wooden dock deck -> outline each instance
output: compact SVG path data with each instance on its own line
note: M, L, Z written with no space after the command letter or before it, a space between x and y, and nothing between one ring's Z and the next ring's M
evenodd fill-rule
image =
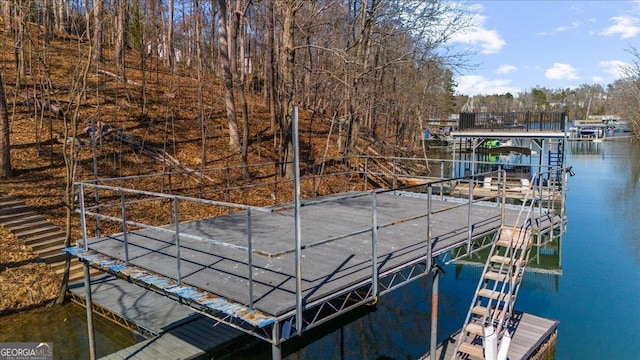
M515 322L513 334L507 357L510 360L527 360L540 358L550 346L554 346L559 321L543 318L526 313L516 312L514 318ZM436 350L436 359L441 360L448 360L452 358L460 330L452 335L439 344ZM430 360L430 352L418 359L420 360Z
M291 335L286 330L296 315L296 262L294 230L294 211L292 207L285 207L269 212L251 212L252 279L249 275L247 212L240 212L179 224L180 262L171 225L163 229L143 229L127 233L129 265L125 264L125 240L122 233L87 240L89 252L78 248L67 250L93 266L186 304L219 320L231 324L265 340L272 341L272 326L283 326L282 339ZM382 293L425 274L427 254L426 232L427 224L425 195L405 192L385 192L376 194L375 213L371 193L352 192L306 202L301 208L301 276L304 328L310 328L353 307L374 299L378 294L373 294L372 221L374 212L377 224L376 245L378 274ZM470 207L459 199L432 197L431 236L432 256L438 256L467 244L468 237L479 239L496 231L500 226L501 210L495 202L475 202ZM551 213L534 216L533 226L540 231L557 225L561 220ZM516 225L520 208L513 206L505 209L505 224ZM176 284L179 277L184 285Z
M161 295L109 275L102 275L92 278L92 294L94 311L140 333L149 338L139 343L102 358L108 360L133 359L189 359L201 357L209 352L238 340L244 333L200 314L190 308ZM85 288L84 283L80 282L69 285L72 300L84 305Z

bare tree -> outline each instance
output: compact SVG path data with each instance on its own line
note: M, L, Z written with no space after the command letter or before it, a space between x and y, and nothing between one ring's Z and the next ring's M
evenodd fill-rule
M277 65L275 39L275 16L274 9L276 0L267 0L266 9L266 19L265 19L267 31L266 47L265 52L266 52L265 77L265 93L267 100L266 102L269 108L271 121L271 129L274 134L274 143L276 141L278 112L276 102Z
M80 63L77 69L77 72L73 78L72 91L72 98L69 104L69 108L59 114L63 116L64 129L63 154L65 165L65 180L64 201L66 212L66 225L65 247L71 247L72 225L72 217L75 212L74 189L74 183L76 179L78 160L78 154L79 148L77 139L81 105L86 92L87 86L86 82L91 64L91 59L94 53L89 49L86 60L84 64ZM71 256L67 252L63 279L56 303L60 304L66 300L68 283L69 277Z
M102 62L103 58L102 43L103 45L103 29L104 5L103 0L93 0L93 23L92 44L93 53L92 55L94 63L98 63Z
M283 172L287 178L292 179L295 175L295 164L293 163L294 155L292 132L293 109L296 104L295 83L295 45L294 41L295 29L295 13L304 5L304 1L296 0L281 0L280 7L282 22L282 40L280 56L280 64L282 80L282 91L281 95L282 99L280 114L280 129L281 136L280 149L279 153L284 167Z
M204 111L203 94L203 83L204 79L202 57L202 41L201 37L202 31L200 6L198 0L194 0L194 8L193 8L195 19L195 31L196 53L196 67L198 80L197 84L197 102L199 123L201 132L201 166L204 170L206 166L207 160L206 142L207 136L207 129Z
M629 92L635 101L635 106L631 105L629 109L629 115L633 129L634 134L637 139L640 140L640 53L637 48L631 46L628 51L632 58L633 64L626 67L623 70L625 74Z
M233 78L231 60L229 50L229 32L228 21L227 0L218 0L219 9L218 20L218 30L219 48L220 62L222 67L224 91L225 106L229 128L229 145L232 150L240 150L241 146L235 107L235 100L233 90Z
M172 72L175 71L175 61L176 55L174 52L174 0L168 0L168 6L167 13L168 17L167 21L168 23L166 36L167 58L167 64L170 68Z
M126 83L126 79L125 56L127 48L127 29L129 14L129 2L126 0L117 0L116 18L115 16L116 25L115 59L117 68L124 83Z
M12 171L10 153L10 136L9 117L7 107L6 95L4 85L4 81L0 72L0 178L5 179L11 177Z
M243 167L243 175L246 180L250 177L248 170L248 153L249 131L249 122L248 105L246 95L246 85L247 73L251 65L250 59L245 55L246 43L246 27L247 25L246 14L251 4L250 0L245 3L241 0L236 0L236 6L233 36L232 35L233 42L238 44L239 53L232 57L240 59L240 66L237 66L238 80L238 92L240 97L243 121L243 128L241 154L241 160Z

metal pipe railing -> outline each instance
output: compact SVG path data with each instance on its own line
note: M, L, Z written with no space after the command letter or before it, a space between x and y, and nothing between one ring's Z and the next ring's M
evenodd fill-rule
M372 225L371 229L372 249L372 288L373 286L372 292L374 297L377 297L379 292L378 284L379 278L378 264L377 259L378 255L377 250L378 228L377 221L377 194L374 190L372 193Z

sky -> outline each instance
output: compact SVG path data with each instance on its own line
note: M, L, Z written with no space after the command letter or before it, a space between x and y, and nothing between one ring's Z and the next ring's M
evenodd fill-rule
M473 54L469 59L474 68L459 71L453 78L458 85L456 93L460 95L486 95L510 93L515 96L519 93L538 87L553 89L575 88L584 84L600 84L604 87L623 76L620 67L633 64L633 57L629 52L632 46L640 51L640 0L628 1L601 1L507 0L478 1L469 0L465 3L474 14L473 26L464 33L457 34L451 41L452 45L460 49L471 50Z

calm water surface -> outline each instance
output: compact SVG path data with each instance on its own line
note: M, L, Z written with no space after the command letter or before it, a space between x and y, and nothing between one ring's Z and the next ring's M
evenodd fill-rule
M568 163L577 174L569 180L566 209L569 221L568 230L560 242L539 250L533 262L538 264L539 271L527 272L515 307L519 310L560 321L556 355L559 360L586 359L640 359L640 145L624 141L612 141L603 143L572 143ZM300 340L285 343L284 350L287 359L415 359L428 351L430 334L430 284L425 280L419 280L381 298L375 309L356 312L345 319L304 335ZM56 359L87 359L85 312L74 305L56 309L44 309L0 318L0 341L53 341ZM440 281L439 339L445 338L461 326L467 311L481 271L477 265L449 265ZM96 318L98 355L104 355L134 342L131 334ZM270 347L259 342L254 348L233 358L270 359Z
M516 305L516 309L560 321L556 351L556 360L585 359L640 359L640 145L623 141L610 141L603 143L572 143L568 163L577 174L569 180L566 208L569 224L559 246L540 250L541 272L527 272ZM430 331L430 285L425 281L420 281L383 297L376 312L367 315L290 355L289 359L414 359L428 351ZM449 265L440 281L439 339L446 337L461 327L481 272L477 266Z

